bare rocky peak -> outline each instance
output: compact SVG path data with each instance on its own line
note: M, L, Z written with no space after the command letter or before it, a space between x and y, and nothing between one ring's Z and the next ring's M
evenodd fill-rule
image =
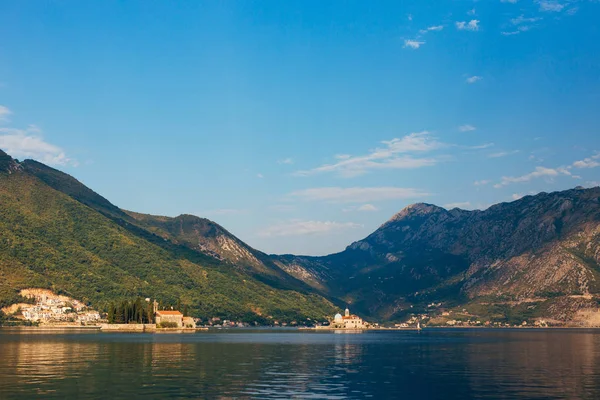
M436 213L445 212L447 211L443 208L432 204L424 203L415 203L407 206L399 212L392 217L388 222L393 222L410 217L420 216L424 216Z

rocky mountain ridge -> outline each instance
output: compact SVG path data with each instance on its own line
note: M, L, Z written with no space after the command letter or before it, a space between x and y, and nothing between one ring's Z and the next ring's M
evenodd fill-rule
M525 299L537 298L546 308L560 300L568 304L571 299L587 299L586 306L593 307L600 288L600 188L578 189L527 196L514 202L497 204L483 211L449 210L429 204L421 203L408 206L394 216L368 237L349 246L343 252L324 257L286 259L297 269L304 269L307 274L326 271L322 285L327 287L331 292L368 313L392 319L401 315L409 306L429 301L445 301L452 304L467 304L485 298L496 303L506 300L519 302ZM547 316L557 316L558 307Z

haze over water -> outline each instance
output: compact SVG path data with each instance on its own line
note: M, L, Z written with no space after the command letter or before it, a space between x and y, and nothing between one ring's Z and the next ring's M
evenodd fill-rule
M263 332L238 330L190 334L106 334L91 332L48 332L2 329L0 333L0 398L77 398L90 399L109 398L144 399L165 398L418 398L431 399L502 398L593 399L600 390L600 333L580 330L426 330L420 333L409 331L388 331L357 333L322 333L276 330Z

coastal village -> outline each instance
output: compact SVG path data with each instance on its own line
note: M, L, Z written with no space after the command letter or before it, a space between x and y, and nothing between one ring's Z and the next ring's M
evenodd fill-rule
M20 293L21 297L34 300L34 304L26 303L18 303L1 309L6 315L14 315L26 321L44 324L52 323L57 324L95 325L101 320L101 316L99 312L88 307L78 300L62 295L56 294L49 290L43 289L23 289Z

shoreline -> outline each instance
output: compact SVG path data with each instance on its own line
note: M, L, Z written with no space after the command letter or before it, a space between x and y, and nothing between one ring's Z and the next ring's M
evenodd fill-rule
M236 327L224 328L199 327L193 328L176 328L142 329L134 327L129 327L125 324L117 329L102 329L102 326L78 326L74 325L54 326L0 326L0 330L8 331L47 332L72 331L82 331L104 333L138 333L161 334L177 333L181 334L202 332L206 332L241 331L260 333L268 333L260 330L266 330L270 333L275 332L282 329L275 327L267 326L263 327L243 328ZM526 330L530 331L539 330L600 330L600 327L564 326L535 327L531 326L513 327L495 327L473 326L450 327L442 326L430 326L421 329L421 331L460 330L486 330L490 331L495 330ZM363 333L377 331L405 331L420 332L416 327L400 328L385 328L385 327L362 329L345 329L322 327L299 327L285 329L288 333L293 331L302 332L329 333Z

